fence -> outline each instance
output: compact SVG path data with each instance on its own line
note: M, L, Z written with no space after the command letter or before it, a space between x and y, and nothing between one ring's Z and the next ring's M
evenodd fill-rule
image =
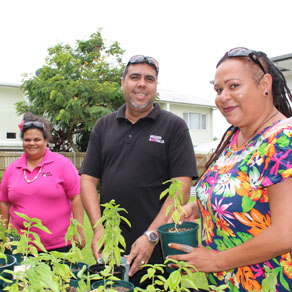
M0 152L0 173L3 173L7 166L22 155L23 152ZM84 152L75 153L69 152L58 152L61 154L70 159L75 166L79 170L83 161L85 154ZM197 165L199 173L204 169L204 166L206 162L209 157L209 154L206 155L202 154L196 154Z
M3 172L9 164L16 160L17 159L21 156L23 152L12 152L8 151L10 152L0 152L0 173L4 173ZM68 158L69 158L79 171L81 165L84 158L85 154L84 152L80 153L66 152L59 152L59 153Z

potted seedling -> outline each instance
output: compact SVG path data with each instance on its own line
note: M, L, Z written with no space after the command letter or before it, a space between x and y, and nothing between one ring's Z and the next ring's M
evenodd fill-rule
M24 259L28 257L28 255L38 256L38 252L37 248L39 248L41 251L46 252L45 248L41 242L39 235L36 232L32 231L32 227L33 228L39 229L47 233L51 234L50 230L46 227L43 225L41 220L37 218L31 218L28 216L24 214L18 212L14 212L23 219L23 225L26 229L21 230L21 232L19 240L14 241L10 242L11 245L17 247L13 250L13 254L16 253L21 253L24 257Z
M48 253L40 240L38 234L32 231L32 228L36 228L48 233L51 232L42 223L40 219L35 218L31 218L24 214L16 213L19 217L24 219L23 224L25 228L20 235L20 241L11 242L11 245L16 246L15 250L12 252L21 252L24 256L22 264L17 270L9 272L13 275L15 282L13 283L7 281L9 285L3 290L8 291L49 291L62 292L68 291L70 279L75 277L68 265L63 262L69 257L68 253L64 253L53 251ZM38 247L41 252L36 249Z
M5 291L16 292L23 291L21 292L40 291L50 291L59 292L63 291L65 292L66 286L60 286L56 279L54 274L49 265L45 263L40 261L37 257L30 256L25 259L25 269L20 269L16 271L11 272L11 273L15 279L13 283L9 283L3 290Z
M162 291L165 281L166 283L166 278L163 276L166 265L162 264L145 264L141 266L143 268L147 268L146 272L142 277L140 280L140 283L143 283L145 280L150 279L151 284L147 285L146 289L145 290L139 287L134 287L134 292L141 292L145 291L150 292Z
M12 283L12 276L9 272L13 270L16 263L17 262L15 257L11 255L5 254L1 252L0 253L0 291L6 285L4 284L8 282Z
M182 182L176 179L172 179L165 182L163 184L170 183L170 186L160 194L160 199L161 199L168 195L172 203L167 208L165 216L168 217L171 212L172 223L165 224L158 227L158 232L160 236L160 240L163 253L165 259L169 255L180 254L184 252L171 248L167 245L170 243L177 243L186 244L195 247L198 245L198 240L197 233L199 225L194 222L188 222L186 221L181 224L179 224L181 220L181 214L186 212L183 207L184 201L183 203ZM171 270L168 267L167 269L170 273Z
M22 261L22 269L26 272L30 265L26 263L28 255L38 256L38 252L36 246L40 248L41 250L46 251L40 240L39 235L31 230L32 226L33 227L43 230L45 232L51 233L46 227L42 225L41 220L36 218L31 218L21 213L15 212L18 216L24 219L23 224L25 228L19 236L19 239L9 242L10 246L14 247L12 253L15 254L20 254L23 256ZM4 276L9 281L5 281L5 279L1 279L4 281L11 284L11 279L14 271L9 270L5 270L5 275L9 274L9 277ZM13 257L15 262L14 265L16 264L16 259L17 258ZM12 292L14 288L10 288Z
M98 274L89 274L87 269L86 265L84 265L81 270L78 271L77 276L76 274L77 279L71 279L70 282L71 290L67 292L79 292L92 291L91 286L91 281L94 280L101 280L102 278L102 276ZM76 289L71 289L74 287Z
M0 216L0 252L7 254L11 254L12 250L12 248L10 245L10 241L11 241L18 238L19 236L18 232L17 232L16 228L12 228L10 224L9 225L6 219L2 219L1 214Z
M137 292L143 291L148 292L164 291L173 292L178 292L203 291L207 291L199 288L208 288L208 283L206 278L204 274L192 271L197 271L195 267L186 263L186 262L167 259L163 264L155 264L153 265L149 264L141 266L143 267L147 267L147 271L145 275L141 278L141 283L147 279L152 279L151 284L147 286L145 290L140 288L136 287L134 291ZM167 278L163 276L164 270L167 264L171 264L176 266L176 268L173 272L169 274Z
M15 280L14 283L7 281L9 285L2 290L9 291L60 291L64 291L69 284L66 284L73 275L70 271L69 267L63 269L59 268L58 270L52 269L52 261L47 262L43 259L46 259L47 252L41 241L39 236L36 232L32 231L32 228L36 228L48 233L52 233L43 225L41 220L37 218L31 218L24 214L16 212L18 216L24 219L23 224L24 228L21 232L19 240L10 242L11 245L16 247L13 251L13 253L19 253L23 254L23 258L22 265L17 268L19 269L10 272ZM40 251L45 253L39 253L37 249L38 247Z
M17 235L16 229L11 228L11 227L7 222L7 220L1 218L1 214L0 217L0 275L1 273L0 280L0 290L3 285L4 285L4 281L5 277L6 279L13 278L7 273L2 272L7 269L13 270L13 269L17 262L17 260L15 256L11 255L12 251L12 246L11 248L10 243L11 239Z
M207 279L203 273L198 273L196 267L187 263L183 261L179 261L171 259L165 260L165 264L169 264L177 266L173 272L169 274L169 276L164 284L164 290L171 292L181 292L186 291L184 292L197 291L207 291L205 290L201 290L200 287L208 287Z
M100 283L94 283L92 284L98 286L98 291L116 291L110 289L116 289L116 285L124 285L131 287L125 291L130 291L133 289L133 285L126 281L118 280L124 278L125 267L121 265L121 255L126 247L126 243L121 231L120 226L121 221L124 221L130 228L131 225L127 218L126 218L119 213L123 212L128 213L124 208L120 208L120 205L115 203L115 199L100 206L104 207L102 216L95 225L94 228L98 228L103 231L103 234L98 242L98 249L102 250L102 256L103 264L90 265L88 269L91 274L100 273L103 279ZM117 272L120 268L122 272ZM120 273L118 277L118 273Z
M70 224L68 228L65 237L65 239L66 245L69 240L71 242L71 246L72 246L69 252L65 254L66 258L66 263L68 263L74 275L76 276L79 271L81 270L84 265L87 267L89 266L85 263L79 261L76 259L81 259L81 261L83 257L80 248L78 247L78 243L81 242L81 238L79 233L78 231L78 227L83 229L84 227L79 223L77 219L73 218L70 219Z

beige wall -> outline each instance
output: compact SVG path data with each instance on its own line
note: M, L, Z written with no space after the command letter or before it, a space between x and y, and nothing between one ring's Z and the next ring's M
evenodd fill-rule
M194 147L195 146L212 141L213 136L212 129L212 122L213 124L212 117L212 109L207 107L202 107L195 105L186 105L171 103L160 102L163 109L170 111L175 114L183 118L183 113L196 113L205 114L207 117L207 129L205 130L198 130L190 129L190 133L193 143Z
M18 125L22 118L16 115L15 103L23 100L23 95L21 91L18 87L12 87L0 86L0 141L8 142L9 141L21 141ZM6 132L16 132L16 139L6 139Z
M288 75L290 76L285 76L287 84L291 92L292 90L292 75Z

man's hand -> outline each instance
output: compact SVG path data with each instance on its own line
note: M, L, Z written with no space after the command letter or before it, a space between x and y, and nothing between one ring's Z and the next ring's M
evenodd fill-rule
M130 267L129 273L129 277L131 277L139 270L141 270L141 265L146 264L147 264L151 256L154 249L155 245L154 243L149 242L148 238L144 235L142 235L134 242L131 248L130 254L127 257L127 263Z

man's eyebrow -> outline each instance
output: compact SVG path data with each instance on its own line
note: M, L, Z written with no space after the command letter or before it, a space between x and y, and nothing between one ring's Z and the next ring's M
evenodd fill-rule
M140 76L143 74L134 72L129 74L130 78L132 76Z

